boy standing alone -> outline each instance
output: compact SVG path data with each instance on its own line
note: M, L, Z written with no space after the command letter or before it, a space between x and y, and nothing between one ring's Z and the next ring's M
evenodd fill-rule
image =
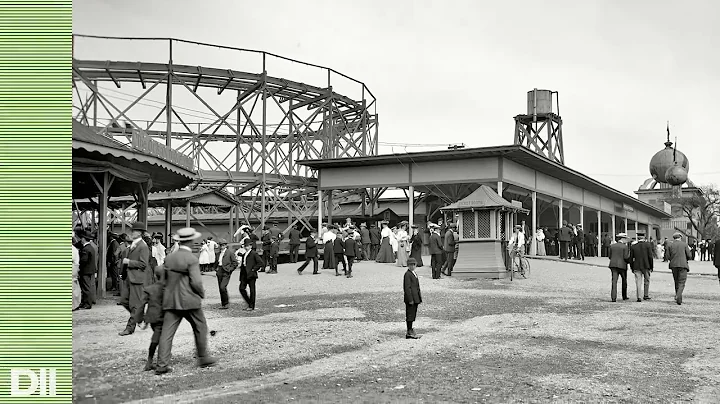
M407 261L407 270L404 276L403 288L404 290L404 300L406 307L406 322L407 328L406 339L419 339L414 330L413 323L416 318L417 310L418 306L422 301L418 276L415 270L416 269L417 261L413 258L409 258Z

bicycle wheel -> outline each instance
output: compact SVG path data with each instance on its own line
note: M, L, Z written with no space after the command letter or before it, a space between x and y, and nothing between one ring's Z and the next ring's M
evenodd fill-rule
M530 272L530 266L529 261L527 258L523 257L521 259L522 268L522 272L521 273L525 279L529 278Z

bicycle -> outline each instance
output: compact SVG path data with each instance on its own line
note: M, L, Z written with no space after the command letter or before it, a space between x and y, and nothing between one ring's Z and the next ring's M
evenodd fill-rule
M510 272L510 280L512 281L514 277L515 271L522 275L524 279L528 279L530 272L530 266L529 261L522 253L519 249L514 249L510 252L511 262L510 269L507 270Z

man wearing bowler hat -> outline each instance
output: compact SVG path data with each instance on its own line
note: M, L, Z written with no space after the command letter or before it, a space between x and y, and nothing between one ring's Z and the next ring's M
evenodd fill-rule
M682 305L682 297L689 270L688 260L692 260L692 254L687 243L682 240L682 233L676 232L673 236L674 241L670 244L668 252L669 268L672 272L676 292L675 299L677 305Z
M122 291L121 296L121 304L129 312L130 316L125 329L118 335L125 336L134 333L136 326L136 318L142 319L142 316L137 316L134 313L142 307L143 295L143 287L146 281L146 277L148 273L153 273L154 268L150 268L150 249L143 239L143 235L146 231L145 223L137 222L132 225L132 243L125 252L125 256L122 261L123 273L126 274L123 280L125 286Z
M207 340L208 330L206 321L202 308L202 301L205 296L199 260L192 252L192 246L195 240L203 236L193 228L184 228L177 231L174 239L180 243L180 247L178 251L167 256L164 263L166 284L163 296L163 309L165 313L160 340L157 367L155 373L159 375L170 372L169 364L174 336L183 319L187 320L192 327L195 341L198 366L205 367L214 365L218 360L213 357L209 356L207 350Z
M97 265L97 251L91 242L93 236L91 232L87 230L79 230L78 235L81 240L81 247L79 250L79 281L81 292L81 300L80 309L90 309L95 300L95 296L96 284L95 279L98 268Z

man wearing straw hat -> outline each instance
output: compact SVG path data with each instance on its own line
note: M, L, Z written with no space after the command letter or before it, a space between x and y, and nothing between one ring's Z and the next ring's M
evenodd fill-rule
M213 357L209 356L207 350L207 340L208 330L206 321L202 308L202 301L205 296L199 260L192 252L192 246L195 240L203 236L193 228L184 228L177 231L174 239L180 243L180 247L178 251L167 256L164 263L166 284L163 299L163 309L165 313L160 340L157 367L155 373L159 375L170 372L169 364L174 336L183 318L189 322L193 330L199 367L213 366L218 361Z
M134 333L136 326L136 318L142 319L142 316L135 316L136 312L142 306L143 294L143 287L146 281L146 273L153 273L153 268L149 268L150 254L150 249L143 239L143 235L146 231L145 223L137 222L132 225L132 243L124 253L125 255L122 261L122 273L124 274L123 281L125 285L121 293L121 305L129 312L130 316L125 329L118 334L121 336L126 336Z

